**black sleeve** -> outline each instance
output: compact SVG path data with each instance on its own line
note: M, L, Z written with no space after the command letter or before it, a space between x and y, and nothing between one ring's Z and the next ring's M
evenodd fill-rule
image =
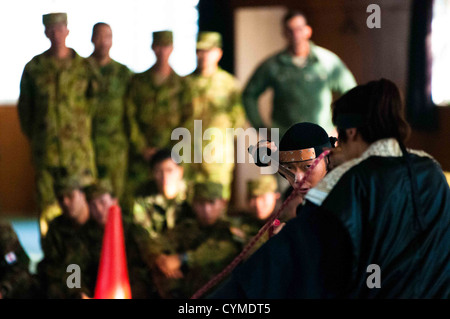
M231 278L208 297L213 298L248 298L252 299L305 298L336 298L344 295L350 283L352 250L348 234L337 219L330 214L315 205L308 203L297 217L289 222L278 235L274 236L251 257L231 274Z

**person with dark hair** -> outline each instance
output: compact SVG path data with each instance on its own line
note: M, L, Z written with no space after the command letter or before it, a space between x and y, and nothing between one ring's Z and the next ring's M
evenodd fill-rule
M183 166L173 159L169 149L162 149L155 153L150 162L150 169L149 176L151 176L149 182L140 187L137 193L132 212L133 221L146 229L151 237L155 237L168 229L172 229L179 220L191 215L191 210L186 197L186 184L183 178Z
M284 50L270 57L259 65L248 82L243 92L242 100L248 118L253 127L258 129L266 126L258 110L258 98L266 89L270 88L274 91L273 101L272 128L279 128L281 137L289 127L298 122L310 122L320 125L330 134L334 131L329 107L335 93L338 97L356 85L354 76L336 54L315 44L310 40L313 30L307 22L306 16L302 13L297 11L289 11L283 19L283 34L288 43Z
M243 264L233 272L229 281L210 296L214 298L446 298L450 298L450 190L439 164L429 155L422 151L407 150L404 145L408 130L408 124L404 119L403 106L398 89L393 82L383 79L353 88L333 104L333 119L339 131L339 148L331 150L331 163L338 159L344 161L332 170L313 188L307 193L299 214Z
M316 158L325 150L333 148L337 138L328 135L324 129L315 123L303 122L292 125L283 136L279 144L279 151L276 143L268 142L260 142L257 147L262 147L267 146L273 153L272 158L278 157L280 169L278 173L289 182L290 186L285 192L291 193L297 181L301 180ZM325 176L330 169L331 165L329 158L327 157L321 160L317 166L307 179L300 190L298 190L297 195L283 214L287 220L295 216L292 212L298 205L302 203L305 195L311 188L315 187L320 180ZM275 152L278 152L278 156L275 156Z
M63 213L50 222L48 232L45 238L41 240L44 257L38 265L37 272L40 283L43 296L50 299L80 299L83 293L89 294L92 287L90 280L93 276L89 269L90 251L85 239L87 233L96 228L95 221L91 218L85 192L87 186L83 187L76 176L65 175L61 173L64 177L55 184L54 189L58 201ZM77 264L81 270L80 286L71 287L66 283L70 281L71 272L67 272L67 267L72 264Z
M125 95L132 73L126 66L114 60L110 56L110 52L113 42L113 37L112 30L109 24L98 22L93 27L91 40L94 45L94 51L87 59L95 72L98 85L94 95L94 104L93 129L92 135L94 147L96 164L98 172L98 178L109 181L117 198L121 199L125 186L125 179L127 170L128 158L128 140L126 134L125 125L126 113L124 99Z

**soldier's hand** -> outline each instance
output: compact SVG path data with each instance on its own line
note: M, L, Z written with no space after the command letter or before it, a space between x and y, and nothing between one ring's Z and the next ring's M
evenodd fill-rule
M156 264L157 266L160 270L167 278L178 279L182 278L183 274L181 270L180 271L181 265L181 261L178 255L160 255L156 260Z
M86 294L87 293L82 292L81 293L81 299L94 299L90 297Z

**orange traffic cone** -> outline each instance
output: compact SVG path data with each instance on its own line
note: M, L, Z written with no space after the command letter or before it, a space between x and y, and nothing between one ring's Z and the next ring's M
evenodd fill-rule
M120 206L114 205L109 210L104 232L99 268L95 290L94 299L131 299L131 291L129 281L123 230L121 211Z

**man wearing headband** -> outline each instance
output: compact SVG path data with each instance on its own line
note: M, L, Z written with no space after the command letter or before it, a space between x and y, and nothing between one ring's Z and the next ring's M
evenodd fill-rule
M383 79L353 88L333 104L333 122L338 127L340 149L332 151L331 159L338 153L342 153L345 161L330 172L306 195L304 205L296 218L287 223L281 232L270 240L232 274L229 282L214 294L215 298L394 298L449 298L450 291L450 190L439 164L423 151L407 150L403 144L408 134L409 125L404 119L403 106L397 86L390 81Z
M296 183L301 180L316 158L325 150L334 147L335 137L329 137L325 130L317 124L306 122L302 122L291 126L283 136L280 142L278 154L279 162L279 174L288 181L291 187L284 191L290 193L293 187L296 187ZM298 191L298 195L294 200L298 205L302 202L304 197L308 191L318 183L328 172L330 165L329 159L325 156L318 164ZM266 146L270 148L273 153L277 151L276 145L267 142L258 144L259 147ZM291 212L285 217L288 219L293 217Z

